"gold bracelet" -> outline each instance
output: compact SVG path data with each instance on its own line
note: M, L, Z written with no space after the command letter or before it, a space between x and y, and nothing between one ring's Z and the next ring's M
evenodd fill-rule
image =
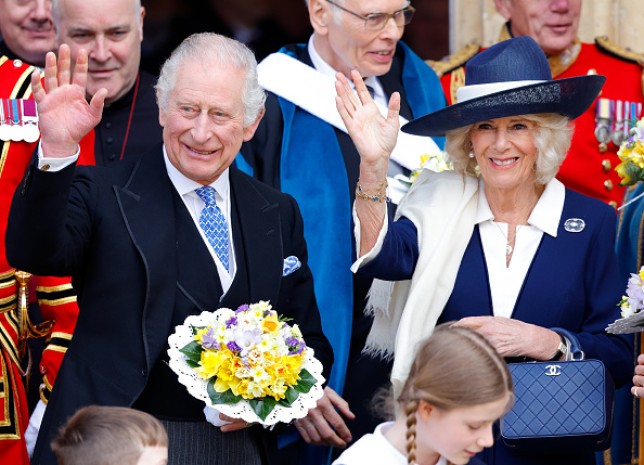
M369 194L363 191L361 184L358 182L356 187L355 196L360 199L367 200L380 203L386 199L386 192L388 184L386 178L379 186L375 193L376 194Z

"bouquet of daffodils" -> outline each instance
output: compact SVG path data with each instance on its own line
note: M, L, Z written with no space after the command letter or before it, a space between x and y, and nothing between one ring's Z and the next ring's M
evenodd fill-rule
M620 185L632 185L644 179L644 118L637 122L635 127L630 130L629 137L621 144L617 154L620 160L620 164L615 168L621 179Z
M626 289L626 295L624 295L618 304L621 310L621 314L622 318L617 320L606 328L607 332L615 334L631 333L644 331L644 312L640 311L644 308L644 268L643 266L637 274L632 273L628 281Z
M225 308L188 317L169 338L170 367L179 375L179 381L186 386L192 395L229 416L273 426L278 421L286 422L303 417L322 395L322 365L313 356L313 350L307 347L297 324L290 325L278 315L268 302L261 301L254 304L241 306L235 310Z

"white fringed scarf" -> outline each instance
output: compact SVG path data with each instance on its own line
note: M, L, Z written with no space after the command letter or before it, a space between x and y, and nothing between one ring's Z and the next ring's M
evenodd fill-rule
M370 291L366 311L374 315L374 322L363 352L389 358L394 357L391 379L396 397L400 393L410 369L418 343L431 334L451 294L464 253L473 233L477 208L479 183L476 178L451 172L435 173L424 170L397 208L396 218L403 216L411 220L416 227L418 235L419 257L411 280L394 282L375 280Z

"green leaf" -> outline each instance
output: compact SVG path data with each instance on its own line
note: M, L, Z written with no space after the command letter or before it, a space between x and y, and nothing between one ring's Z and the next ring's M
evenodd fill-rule
M308 393L313 386L317 383L317 379L310 374L306 369L302 369L299 375L301 377L295 387L296 390L302 393Z
M179 350L182 353L188 357L188 360L195 362L199 362L201 358L201 354L203 351L203 349L199 343L195 341L192 341Z
M272 412L275 407L277 403L273 397L267 397L259 399L253 399L249 401L249 403L253 410L262 421L264 421L268 415Z
M214 384L216 380L215 378L208 379L207 388L207 392L213 404L233 404L238 402L242 400L242 397L234 394L230 388L224 392L217 392L214 387Z
M298 398L300 393L294 388L290 387L286 390L285 394L285 398L281 399L278 403L278 404L283 406L290 407L293 403Z
M634 180L634 181L641 180L643 179L644 171L644 169L640 168L636 165L632 163L628 163L625 171L628 177Z
M186 359L186 362L191 368L196 369L200 367L199 363L189 359Z

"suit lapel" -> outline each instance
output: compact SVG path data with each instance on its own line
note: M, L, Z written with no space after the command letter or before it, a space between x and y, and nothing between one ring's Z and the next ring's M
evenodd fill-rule
M133 286L142 285L146 286L146 296L142 312L143 343L149 371L166 342L173 311L177 278L176 269L172 264L176 263L176 244L175 215L173 199L174 189L168 176L160 146L158 151L150 152L138 162L125 186L114 186L115 193L124 222L133 244L140 254L145 274L143 283L132 283Z
M237 263L237 267L244 267L247 275L250 302L255 302L261 299L276 303L280 288L283 262L282 237L281 223L278 204L269 202L255 187L248 177L233 167L230 167L230 177L232 197L232 206L236 211L239 221L240 234L234 235L241 240L241 244L235 244L235 248L243 247L243 261ZM243 277L245 273L238 273L238 276Z

